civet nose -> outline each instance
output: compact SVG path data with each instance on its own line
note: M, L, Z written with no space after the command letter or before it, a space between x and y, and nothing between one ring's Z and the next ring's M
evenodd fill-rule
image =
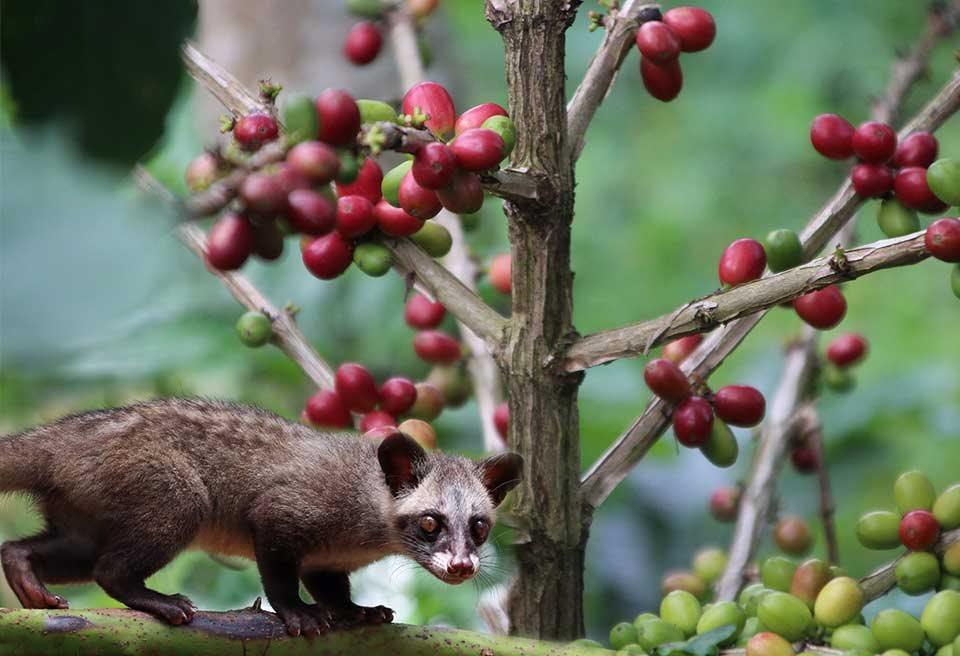
M454 576L463 577L472 576L475 572L475 568L471 559L467 558L461 558L453 557L449 562L447 566L447 572Z

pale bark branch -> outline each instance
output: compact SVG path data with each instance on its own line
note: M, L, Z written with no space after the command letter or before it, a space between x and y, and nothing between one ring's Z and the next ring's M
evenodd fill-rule
M897 565L907 553L904 553L892 561L880 567L859 581L861 587L868 602L884 595L896 586L896 577L895 570ZM934 551L938 554L943 554L947 547L960 541L960 527L942 534L934 547Z
M924 232L920 231L906 236L883 240L843 252L844 258L831 255L783 272L771 275L682 305L675 311L653 320L589 335L577 341L568 349L564 366L565 371L576 371L622 358L643 356L652 348L682 336L709 331L722 324L792 300L801 295L828 285L854 279L879 270L918 263L930 256L924 245Z
M243 116L251 113L267 111L257 95L251 94L242 83L203 53L192 43L192 42L188 41L183 45L181 53L188 73L205 88L209 91L236 117Z
M618 71L628 53L634 45L635 34L642 23L661 18L658 4L644 3L639 0L625 0L619 10L613 11L606 17L604 38L581 81L567 105L567 123L568 145L573 160L577 159L583 147L585 134L593 116L612 88Z

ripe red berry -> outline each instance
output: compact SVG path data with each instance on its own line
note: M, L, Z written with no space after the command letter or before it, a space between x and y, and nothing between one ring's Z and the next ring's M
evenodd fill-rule
M928 167L936 160L939 148L937 139L930 132L916 132L911 134L899 143L894 155L894 165L898 168L903 168L916 166L924 168Z
M357 65L365 65L374 60L382 47L383 38L380 30L373 22L363 21L353 26L348 33L344 43L343 50L348 60Z
M711 14L705 10L697 7L677 7L664 13L662 18L663 22L677 37L684 52L694 52L701 51L710 46L716 36L716 27L715 22Z
M336 391L329 389L322 389L314 393L306 402L306 415L310 422L318 427L341 428L349 428L352 424L352 418L348 409L344 404Z
M678 96L682 88L683 82L682 70L678 59L663 64L659 64L642 56L640 67L643 84L652 97L665 102L669 102Z
M835 366L843 368L852 365L858 362L863 358L867 351L868 347L866 339L860 333L846 333L837 337L830 342L826 350L827 357Z
M714 396L713 405L717 416L727 423L735 426L746 427L755 426L761 422L765 413L765 400L763 395L756 389L750 386L738 385L731 385L720 388Z
M287 215L292 225L301 233L311 235L323 235L328 233L335 227L335 210L332 202L324 195L310 189L300 189L291 192L287 198Z
M469 171L483 171L497 167L504 156L504 141L498 133L486 128L473 128L463 132L451 142L450 147L460 167Z
M273 176L280 185L286 195L295 190L302 189L309 189L312 185L310 179L286 162L282 162L276 165Z
M423 221L407 213L403 209L392 206L385 200L381 199L374 207L374 213L379 227L385 234L396 237L404 237L414 234L423 227Z
M294 170L316 184L327 184L335 178L339 171L340 163L339 158L335 150L327 144L319 141L305 141L294 146L288 153L286 159L287 164Z
M929 548L936 542L940 531L940 526L937 520L931 512L924 510L913 510L904 515L900 522L899 531L900 540L904 546L913 551L921 551Z
M325 89L316 99L315 103L318 121L318 139L329 144L342 145L354 142L361 126L361 119L359 110L352 96L345 91L338 89Z
M856 156L865 162L878 163L885 163L894 155L897 145L897 139L896 134L890 126L884 123L876 121L867 121L858 126L853 134L851 143Z
M494 257L491 261L488 272L489 281L494 288L504 294L510 294L512 290L512 271L510 253L503 253Z
M509 407L507 402L503 402L496 406L493 415L494 424L499 435L505 440L507 439L509 424Z
M841 160L851 157L853 153L852 138L855 130L849 122L835 114L823 114L816 117L811 125L810 140L817 152L827 158Z
M206 251L207 260L212 267L221 270L235 270L240 268L251 254L254 246L254 233L250 223L245 217L235 213L227 213L211 227L207 238Z
M375 380L370 371L363 365L356 363L343 363L337 370L335 374L335 388L345 406L353 412L369 412L375 408L380 399Z
M432 218L438 214L442 208L440 201L435 191L425 188L419 184L409 170L400 182L398 193L398 200L401 208L412 216L424 220Z
M245 177L238 190L238 194L248 209L259 214L269 215L278 212L284 207L286 195L282 186L275 176L262 172L254 172Z
M480 128L487 119L493 116L508 116L506 110L501 106L495 103L489 103L480 104L465 111L456 119L454 131L457 136L469 129Z
M852 168L850 177L854 189L858 195L866 197L879 197L888 193L893 188L894 176L893 171L884 164L866 163L859 163Z
M798 473L805 474L813 473L817 470L819 462L819 458L817 450L811 446L807 445L803 445L794 448L791 453L791 461L794 468Z
M636 34L636 44L643 57L648 58L651 62L662 65L678 58L681 49L680 41L670 28L664 22L650 21L641 25Z
M263 144L277 138L279 129L276 119L267 114L255 113L239 118L233 129L233 136L240 147L246 150L256 150Z
M349 266L352 261L354 247L352 242L345 238L339 233L334 231L313 240L303 249L302 254L303 261L307 269L315 276L321 279L332 279L342 274Z
M350 195L337 198L335 225L338 232L345 237L352 238L361 236L369 232L378 224L374 211L374 205L368 200L362 196L356 195Z
M378 437L385 437L396 429L397 422L395 418L387 412L379 410L375 410L365 414L361 419L359 427L360 431L365 434L376 431ZM368 437L373 437L376 435L368 435ZM379 432L385 433L381 436Z
M366 158L360 168L357 176L352 183L335 183L336 192L338 196L358 195L364 197L372 204L376 204L382 197L382 190L383 172L379 165L371 158Z
M712 516L719 521L726 522L730 522L736 519L739 507L740 490L737 487L729 486L716 489L711 495L709 506Z
M435 364L451 364L461 359L462 351L460 343L448 334L437 330L424 330L416 334L413 343L414 349L418 357L427 362Z
M413 382L407 378L395 377L389 379L382 384L379 391L380 397L380 408L395 417L403 415L413 406L417 397L417 391Z
M647 363L644 368L644 379L649 389L658 396L671 403L679 403L691 395L691 386L686 376L676 364L664 358L658 358Z
M928 251L936 258L947 262L960 262L960 218L942 218L930 224L925 233L925 245Z
M420 294L413 294L407 302L405 307L404 316L406 323L413 328L422 330L436 328L443 320L445 316L445 308L441 303L432 301Z
M766 254L762 244L755 240L747 238L743 238L734 241L725 249L720 259L718 267L718 273L721 283L727 285L738 285L759 278L762 274L766 264Z
M448 135L453 131L456 117L455 107L451 96L442 85L430 81L417 84L409 89L402 100L402 113L412 115L418 112L429 116L425 123L426 127L437 136L444 137Z
M830 285L822 289L805 294L795 299L793 305L798 315L811 326L820 330L828 330L838 325L844 317L846 312L846 301L840 289L834 285Z
M483 187L479 176L471 172L458 170L454 175L449 185L437 190L438 197L446 209L456 214L472 214L480 210L483 204Z
M421 186L428 189L438 190L450 184L457 170L456 158L448 146L439 142L432 142L421 147L415 155L411 173Z
M672 341L665 345L663 349L663 356L678 365L695 350L702 341L703 337L701 334L692 334Z
M900 203L906 207L929 213L935 213L946 209L947 205L940 200L929 188L926 177L926 169L919 167L906 167L897 172L894 181L894 192Z
M674 413L673 418L674 433L681 444L690 448L702 446L710 437L714 421L714 413L710 404L704 398L697 396L692 396L681 402Z

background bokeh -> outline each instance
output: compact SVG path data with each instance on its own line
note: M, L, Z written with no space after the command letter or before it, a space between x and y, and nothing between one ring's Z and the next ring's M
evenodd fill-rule
M349 87L361 96L393 100L400 96L388 49L369 69L353 69L339 54L339 39L352 22L337 1L259 2L256 10L293 13L307 58L270 58L285 34L256 17L253 2L204 2L199 9L192 3L7 1L2 4L0 56L0 432L10 432L76 411L166 395L202 395L256 403L295 419L312 389L298 369L275 349L245 349L233 334L240 308L171 233L174 217L132 185L128 170L139 159L170 186L182 191L181 170L210 141L216 112L178 67L177 45L186 35L199 38L217 58L254 61L244 83L263 73L297 91L316 92L331 83ZM845 166L819 157L808 144L808 125L815 114L838 111L855 123L866 119L871 97L884 88L893 54L911 44L923 28L925 3L884 0L781 2L703 0L719 22L719 36L709 51L684 57L685 89L677 101L662 105L644 93L634 52L593 123L577 171L577 213L574 227L575 321L582 333L655 316L716 288L715 263L725 244L741 236L761 237L775 227L799 229L845 176ZM935 261L875 274L847 286L849 314L839 330L862 330L873 347L850 395L825 395L822 405L843 562L858 576L887 557L860 547L852 536L855 518L869 508L891 505L894 475L910 466L925 469L940 488L960 473L960 305L949 290L947 265ZM738 431L744 453L734 470L715 470L700 456L664 438L595 516L588 556L586 603L589 634L601 637L612 623L656 606L661 572L686 565L701 544L725 545L732 529L709 518L705 508L710 491L747 473L750 431ZM248 265L246 271L275 302L293 301L303 308L298 320L317 348L333 362L362 360L378 375L425 376L401 315L403 284L397 277L371 280L355 270L331 283L307 275L291 242L281 263ZM480 0L446 0L428 30L435 60L431 75L449 85L460 109L485 101L505 102L501 42L484 20ZM481 627L475 608L484 586L449 588L398 562L388 562L357 576L362 598L394 605L401 621ZM608 446L648 400L639 359L590 370L580 394L584 468ZM151 582L162 591L182 591L208 609L248 605L260 591L255 569L230 570L196 552L178 558ZM782 345L801 327L793 312L775 309L713 379L714 383L748 382L771 394L780 371ZM481 444L475 404L444 413L437 425L442 447L476 454ZM930 72L905 103L909 116L944 83L955 65L956 36L935 50ZM568 36L568 77L571 92L603 35L586 31L587 2ZM816 520L816 482L787 470L780 487L780 508ZM491 199L470 244L482 259L506 249L506 224L498 203ZM27 534L39 521L22 499L0 498L0 539ZM68 591L73 607L116 605L97 588L87 585ZM942 154L960 155L960 125L955 118L939 132ZM871 202L860 214L859 241L881 239ZM8 590L0 586L0 606L17 603ZM485 288L484 295L506 311L506 301ZM923 599L884 599L917 608ZM311 25L330 38L310 39ZM244 52L224 52L224 42Z

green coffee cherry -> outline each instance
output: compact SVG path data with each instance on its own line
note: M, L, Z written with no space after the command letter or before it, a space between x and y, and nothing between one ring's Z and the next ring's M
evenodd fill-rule
M613 650L618 650L629 644L635 644L638 639L638 633L633 623L627 622L620 622L612 627L609 636L610 643Z
M870 651L861 649L849 649L843 652L842 656L875 656L875 652Z
M960 264L956 264L952 269L950 280L951 288L956 297L960 299Z
M894 495L897 507L901 515L915 509L930 510L935 500L935 492L932 484L924 473L915 470L902 473L896 480L894 486Z
M355 15L370 18L378 18L382 16L384 12L384 4L382 0L347 0L346 4L348 12Z
M951 645L945 645L941 647L935 652L934 656L954 656L954 647L951 643Z
M830 362L826 362L822 370L821 375L823 381L827 388L838 393L844 393L850 391L855 386L855 378L849 369L838 367Z
M778 272L797 266L803 262L803 248L798 236L794 231L787 229L779 229L771 232L767 235L763 243L767 258L767 264L771 271Z
M836 628L830 638L830 643L833 648L846 650L851 649L858 649L874 654L881 650L880 644L870 629L865 626L857 624L847 624Z
M911 654L903 650L899 649L889 649L885 651L879 656L911 656Z
M642 613L635 618L633 623L635 627L639 632L643 624L649 621L654 620L658 620L659 618L656 614L650 613Z
M262 346L270 341L272 334L272 323L270 319L261 312L255 311L250 311L243 314L236 323L236 330L241 342L250 347L257 347Z
M638 638L637 643L646 650L650 651L658 645L670 642L676 642L684 640L685 636L682 630L673 624L662 619L654 619L643 623L638 632Z
M707 441L699 448L705 457L713 464L719 467L726 468L736 463L739 452L738 444L734 435L727 425L717 417L714 421L711 434Z
M701 600L706 596L707 590L706 584L700 577L693 573L688 571L674 571L666 574L661 582L661 592L665 595L675 590L685 590Z
M856 526L856 535L861 544L867 548L881 550L898 548L901 544L899 534L900 515L891 511L872 511L861 516Z
M943 158L933 163L927 170L927 183L931 191L941 200L950 205L960 205L960 161L948 158Z
M701 615L701 605L695 596L688 592L681 590L676 590L665 596L660 605L660 615L663 620L676 626L681 629L685 636L690 636L694 634Z
M882 232L888 237L895 237L909 234L920 230L921 225L916 212L903 206L895 199L883 200L877 211L877 222Z
M849 577L841 576L830 581L824 586L817 597L814 608L814 617L824 626L830 628L837 627L848 623L859 615L865 602L865 596L857 581Z
M348 184L354 182L358 176L360 167L360 162L355 154L351 151L347 149L340 149L337 151L339 159L339 170L335 180L342 184Z
M746 649L746 656L794 656L794 652L790 643L782 637L773 632L766 631L756 634L747 642Z
M773 592L763 598L758 607L757 616L762 623L770 630L791 641L799 640L806 634L812 619L811 613L804 602L785 592Z
M393 261L391 252L384 245L374 242L365 242L358 245L354 250L353 259L358 268L366 274L372 277L380 277L386 274L392 267Z
M762 581L764 586L773 590L784 592L789 592L796 568L796 564L786 558L778 556L774 556L767 559L762 563L760 572Z
M933 514L943 530L950 530L960 526L960 483L956 483L945 489L935 500L932 509ZM959 266L956 271L960 271Z
M954 575L960 575L960 542L953 542L944 552L942 558L943 569L948 573Z
M356 103L360 112L361 120L361 124L366 124L384 121L387 122L395 122L397 118L397 112L393 107L383 101L364 99L356 99Z
M635 643L626 645L616 652L616 656L648 656L647 652L638 644Z
M895 574L898 586L906 593L910 595L919 595L933 589L940 577L939 563L934 555L926 552L910 552L898 562L895 569Z
M498 115L490 117L483 122L481 127L492 130L500 135L504 142L504 158L508 157L514 148L516 140L516 129L512 120L506 116Z
M400 207L398 196L399 186L403 178L410 170L413 164L412 160L402 162L384 175L382 180L381 187L382 196L387 202L395 207Z
M695 573L708 584L710 584L719 579L726 567L728 558L725 552L718 548L707 548L701 550L695 554L693 561L693 568Z
M830 573L829 565L824 561L814 558L806 561L799 566L795 572L791 583L790 594L801 600L812 610L818 594L823 587L832 577Z
M921 616L920 623L930 642L937 646L947 645L955 641L960 635L960 592L949 590L945 590L935 594L926 605Z
M316 139L318 132L318 123L317 112L314 100L306 95L298 95L288 98L282 110L282 118L289 142L293 144L304 141Z
M720 645L729 645L735 643L738 636L745 626L746 618L744 611L733 601L722 601L714 604L704 611L699 620L696 627L696 633L700 635L723 626L732 625L736 627L735 633Z
M419 231L412 235L411 239L420 246L430 257L439 258L444 256L449 252L452 247L452 237L449 231L443 226L433 221L426 221Z
M886 609L879 612L874 618L871 629L880 649L886 650L895 649L901 649L910 652L918 651L924 642L925 636L924 631L919 621L910 614L898 609Z
M764 587L762 583L755 583L745 587L741 592L738 599L739 604L745 611L747 617L755 617L757 612L757 608L762 598L774 590Z
M936 588L938 591L943 590L947 590L960 591L960 576L954 575L944 572L943 572Z
M748 617L745 621L743 629L741 630L736 644L740 647L744 647L751 637L757 634L768 630L757 617Z

